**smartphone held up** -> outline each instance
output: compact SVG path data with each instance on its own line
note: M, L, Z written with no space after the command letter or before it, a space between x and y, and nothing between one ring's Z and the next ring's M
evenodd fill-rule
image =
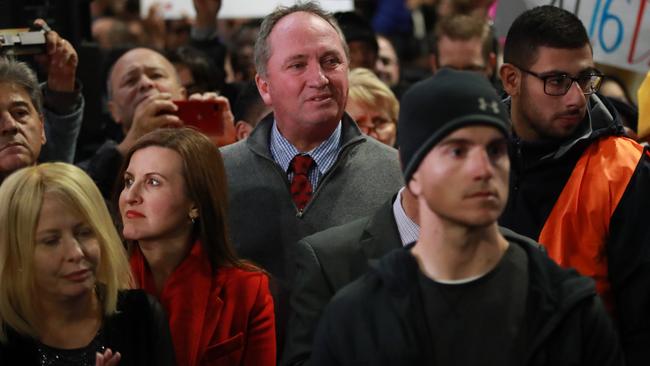
M188 126L192 126L209 137L218 146L224 146L235 142L234 126L226 126L222 116L222 106L218 101L212 100L175 100L174 103L179 107L175 114Z

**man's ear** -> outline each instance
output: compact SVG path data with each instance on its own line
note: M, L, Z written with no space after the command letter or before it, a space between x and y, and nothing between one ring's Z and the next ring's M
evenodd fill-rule
M256 85L261 96L264 102L267 106L271 106L272 104L272 99L269 90L269 83L265 80L262 77L259 73L255 75L255 79Z
M108 107L112 118L115 123L121 125L123 121L122 122L122 117L120 109L119 109L113 101L109 101L108 103Z
M245 121L241 120L240 120L236 122L235 126L236 134L236 138L238 141L247 138L250 134L252 132L253 128L250 124Z
M500 78L502 82L504 90L507 94L511 96L515 96L519 94L521 85L521 73L519 69L513 65L508 63L504 63L501 67L499 71Z
M419 177L420 173L418 168L412 175L410 179L406 184L406 187L416 198L419 197L422 191L422 185L420 184Z

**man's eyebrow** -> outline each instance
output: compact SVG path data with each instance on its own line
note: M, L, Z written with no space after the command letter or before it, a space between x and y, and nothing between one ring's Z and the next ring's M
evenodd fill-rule
M285 65L289 63L294 61L303 60L307 58L307 56L303 54L295 54L297 55L292 55L288 57L283 61L283 65Z
M572 76L572 74L564 70L554 69L546 71L540 72L539 73L540 76L546 76L565 75ZM576 75L583 75L591 73L596 73L600 74L601 73L596 67L592 66L583 69L579 71Z
M121 82L125 81L127 79L133 75L138 73L140 72L139 68L131 68L120 77L119 80Z
M28 102L24 100L17 100L11 102L11 107L25 107L29 109L31 106L32 105Z
M165 73L166 74L168 73L166 68L165 68L161 66L145 66L144 68L145 72L156 71L161 71Z
M603 74L598 68L594 67L588 67L580 71L579 75L592 74L592 73L599 74Z
M473 142L468 139L464 138L446 138L448 139L444 139L438 143L439 146L450 145L464 145L473 144L471 143Z
M323 58L333 56L339 57L342 55L337 50L333 49L329 50L328 50L325 52L323 54L320 58Z
M465 138L457 137L453 138L444 139L438 143L438 146L449 145L471 145L476 143L472 140ZM507 137L495 137L487 142L486 145L497 144L507 143Z

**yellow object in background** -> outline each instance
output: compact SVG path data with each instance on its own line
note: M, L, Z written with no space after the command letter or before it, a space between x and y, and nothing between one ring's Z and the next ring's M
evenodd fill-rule
M638 129L637 133L640 139L646 139L650 134L650 73L649 71L644 80L639 88L637 93L638 99L638 110L639 112Z

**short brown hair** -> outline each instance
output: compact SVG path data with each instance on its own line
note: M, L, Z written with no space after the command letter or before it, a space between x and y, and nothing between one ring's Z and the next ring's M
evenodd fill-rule
M432 39L431 49L436 56L438 55L438 42L443 36L455 41L465 41L476 38L480 39L482 44L482 56L485 61L489 60L490 53L494 52L494 38L492 28L489 22L485 18L462 14L456 14L442 18L436 25Z

